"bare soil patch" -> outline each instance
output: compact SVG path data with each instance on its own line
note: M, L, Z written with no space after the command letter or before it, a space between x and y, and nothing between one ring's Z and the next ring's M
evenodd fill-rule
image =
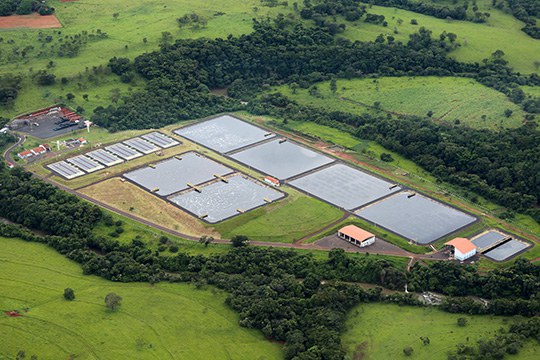
M26 15L16 15L6 16L0 17L0 29L28 28L58 28L62 27L60 22L55 15L46 15L42 16L36 13Z
M130 212L146 220L185 234L196 236L209 235L219 240L220 234L215 231L213 227L206 227L203 223L175 206L156 196L151 194L131 183L127 182L122 182L118 176L89 186L79 190L83 194L91 197L106 204L125 212Z

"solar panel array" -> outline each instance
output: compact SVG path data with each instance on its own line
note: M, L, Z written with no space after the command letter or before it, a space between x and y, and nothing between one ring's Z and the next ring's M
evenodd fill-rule
M138 137L123 141L123 143L128 146L145 154L149 154L156 151L160 150L160 148L153 144Z
M168 136L158 132L153 132L144 135L126 140L121 143L115 143L104 148L91 151L83 155L79 155L54 164L48 165L50 169L67 179L70 179L90 173L112 166L120 164L127 160L131 160L160 150L162 148L168 148L181 143Z
M91 151L85 155L99 162L108 167L116 165L121 163L125 161L124 160L102 149L97 149L99 150Z
M84 175L85 173L81 170L65 161L61 161L56 163L54 163L47 166L54 171L67 179L71 179Z
M105 147L105 151L106 150L126 160L130 160L143 156L143 154L121 143L117 143L112 145Z
M105 167L90 158L83 155L80 155L66 160L70 163L89 173L103 169Z
M175 140L174 139L159 132L153 132L145 135L143 135L140 137L154 144L163 148L167 148L180 144L180 142Z

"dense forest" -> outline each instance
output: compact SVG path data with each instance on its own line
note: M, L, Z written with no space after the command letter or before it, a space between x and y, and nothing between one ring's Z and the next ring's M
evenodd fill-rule
M37 12L41 15L48 15L53 14L55 9L47 4L47 0L0 0L0 16L6 16L14 14L20 15L24 15L29 14L33 12Z
M361 138L374 140L416 162L441 179L467 188L515 211L526 212L539 221L540 178L539 157L537 150L540 145L540 137L532 114L528 115L529 123L521 128L502 132L479 130L434 123L430 120L415 117L359 116L342 113L332 113L300 106L277 95L257 99L257 94L269 84L293 83L301 87L309 87L312 83L335 77L345 78L371 76L454 75L471 77L508 95L509 99L534 112L540 110L539 101L526 98L519 85L540 85L540 78L536 74L525 76L514 73L508 68L502 52L498 51L481 64L463 64L449 58L447 54L453 47L454 37L444 36L434 39L430 31L421 28L404 44L389 37L373 42L352 42L337 38L322 28L307 28L301 25L287 26L278 19L274 21L255 22L253 34L223 39L178 40L173 44L164 45L161 50L141 55L132 64L126 59L112 58L108 66L119 75L135 70L148 81L146 90L125 98L122 105L97 108L93 116L94 122L113 131L128 129L158 127L186 119L246 108L232 98L212 96L208 89L228 87L230 96L249 101L248 111L258 114L268 114L303 121L313 121L337 127Z
M431 290L454 296L482 296L491 300L486 303L469 298L448 298L442 308L450 312L534 315L540 314L540 267L521 259L509 268L482 274L473 266L464 267L451 262L440 262L429 265L415 265L408 274L388 261L368 255L350 257L341 248L330 251L327 259L322 260L291 250L251 247L242 242L227 253L207 257L180 252L176 254L166 255L148 248L144 239L136 238L129 243L120 243L112 238L93 235L93 229L100 222L113 227L112 219L97 208L36 179L21 170L0 171L0 183L7 184L7 191L0 191L0 210L8 220L23 222L28 218L26 225L50 234L40 238L22 226L0 224L0 236L21 238L27 241L43 242L82 265L84 274L94 274L113 281L176 282L192 282L197 288L212 284L230 293L225 303L240 314L240 325L258 329L268 338L284 342L285 359L343 359L345 355L340 339L348 311L361 302L381 301L420 306L414 294L384 295L379 288L364 291L356 282L370 283L393 289L403 289L406 283L416 291ZM50 217L56 219L56 225L49 222ZM69 218L74 212L79 220ZM165 237L161 243L169 243Z

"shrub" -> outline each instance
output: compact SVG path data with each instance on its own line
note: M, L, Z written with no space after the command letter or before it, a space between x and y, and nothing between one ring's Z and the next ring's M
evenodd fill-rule
M64 291L64 298L67 300L71 301L75 299L75 295L73 289L69 288L66 288Z

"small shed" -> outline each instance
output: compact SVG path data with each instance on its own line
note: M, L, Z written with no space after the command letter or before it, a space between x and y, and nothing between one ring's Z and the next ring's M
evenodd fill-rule
M469 239L463 238L454 238L454 239L445 243L445 245L450 246L452 250L454 258L458 260L463 261L472 257L477 254L477 248Z
M273 177L267 176L264 179L265 182L273 186L278 187L279 187L281 183L280 182L279 180Z
M358 246L363 247L373 244L375 241L375 235L354 225L349 225L342 228L338 231L338 237Z

